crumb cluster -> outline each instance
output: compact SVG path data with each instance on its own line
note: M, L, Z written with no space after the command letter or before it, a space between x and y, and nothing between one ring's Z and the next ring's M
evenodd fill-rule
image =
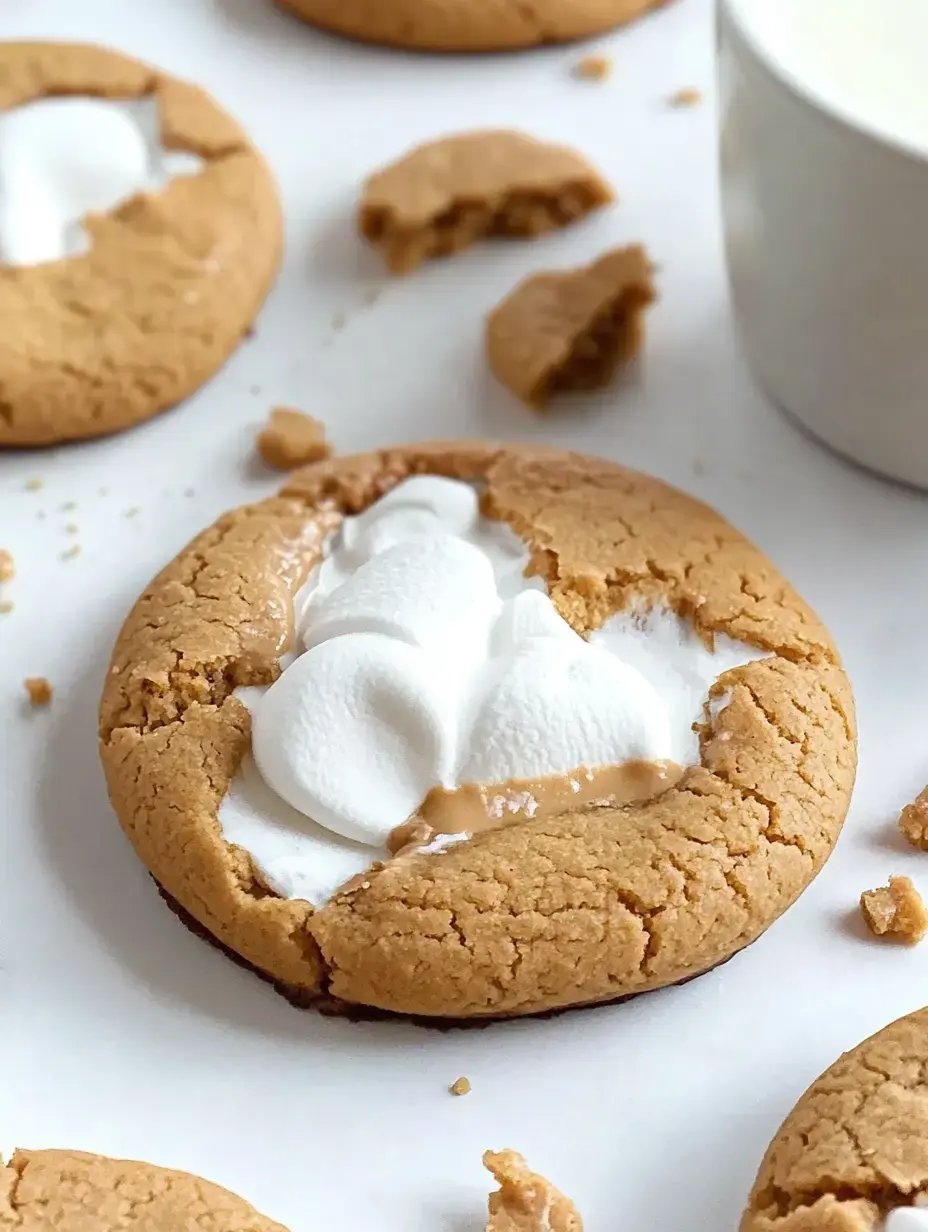
M919 943L928 932L928 910L910 878L903 876L891 876L888 886L863 892L860 899L860 908L867 927L875 936L885 936L903 943L913 945Z

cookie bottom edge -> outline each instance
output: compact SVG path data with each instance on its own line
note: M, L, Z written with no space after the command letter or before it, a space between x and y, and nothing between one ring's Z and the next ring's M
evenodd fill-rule
M326 1017L344 1018L356 1023L386 1021L403 1022L438 1031L467 1030L487 1028L497 1024L528 1019L542 1020L555 1018L572 1012L610 1007L669 988L682 987L726 965L743 951L738 950L721 961L667 985L623 994L607 1000L595 1000L542 1010L467 1017L442 1017L398 1012L346 1001L325 992L316 994L278 980L246 959L219 939L168 892L154 875L149 873L161 897L178 920L194 935L222 953L236 965L254 974L296 1009L314 1011Z

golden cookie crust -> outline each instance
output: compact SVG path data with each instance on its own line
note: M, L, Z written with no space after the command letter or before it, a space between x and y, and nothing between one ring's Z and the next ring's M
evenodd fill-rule
M918 1198L928 1194L928 1101L925 1094L925 1076L928 1069L928 1009L923 1009L891 1024L843 1056L812 1085L785 1120L766 1153L740 1225L741 1232L876 1232L888 1212L899 1206L923 1204Z
M526 0L522 4L506 0L287 0L275 0L278 5L313 25L358 40L423 51L478 52L524 48L585 38L629 22L670 0Z
M101 752L112 803L135 849L164 890L206 931L302 1004L326 999L410 1015L464 1019L521 1015L633 995L701 974L752 942L793 902L821 868L837 839L848 805L856 767L855 719L850 686L830 637L817 618L762 555L715 512L657 480L583 454L478 441L416 445L318 463L292 475L279 497L229 513L197 539L153 581L130 614L115 647L101 706ZM278 656L290 640L291 595L320 558L320 544L344 514L357 512L414 472L485 482L485 512L506 521L530 546L532 561L563 616L582 633L633 601L665 601L708 637L720 631L774 653L722 678L732 700L702 737L702 764L687 771L676 788L646 805L573 813L483 834L442 854L395 861L319 910L274 896L259 884L247 853L224 842L217 818L219 805L250 741L248 712L231 693L239 685L271 682L279 673Z
M125 1232L128 1228L149 1232L175 1232L182 1228L195 1228L204 1232L287 1232L282 1226L258 1214L249 1204L228 1191L195 1176L142 1163L65 1150L17 1151L6 1166L0 1158L0 1230L22 1232Z
M72 94L128 99L154 95L158 104L165 148L193 152L206 161L201 174L174 179L161 193L139 194L114 211L85 221L93 246L88 254L31 267L0 267L0 447L45 445L107 434L149 418L192 394L225 362L247 332L275 276L282 251L283 225L276 187L267 165L238 124L199 88L163 74L134 59L100 47L82 44L6 42L0 45L0 112L49 95Z

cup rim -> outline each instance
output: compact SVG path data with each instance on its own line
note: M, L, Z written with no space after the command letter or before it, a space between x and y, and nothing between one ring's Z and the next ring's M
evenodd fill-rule
M903 156L922 166L928 165L928 141L922 144L890 132L818 91L790 69L757 37L743 15L743 0L716 0L720 22L725 21L755 60L774 82L784 88L799 102L844 130L866 139L878 147Z

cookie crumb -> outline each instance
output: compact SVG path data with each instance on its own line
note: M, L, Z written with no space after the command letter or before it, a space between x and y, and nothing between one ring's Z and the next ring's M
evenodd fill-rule
M35 707L47 706L51 702L53 694L52 686L45 677L26 678L23 683L31 705Z
M0 614L8 614L14 610L14 605L12 601L6 600L0 602Z
M306 414L293 409L280 407L271 410L268 422L261 430L256 439L257 451L267 464L282 471L289 471L306 464L321 460L331 455L332 449L325 436L325 427L321 422Z
M392 274L408 274L430 259L458 253L484 237L534 237L572 223L614 200L613 189L584 157L571 148L550 144L512 130L484 130L456 134L423 144L367 179L358 214L359 233L380 251Z
M64 529L66 533L71 534L76 534L79 532L79 528L77 524L72 522L70 522L65 525Z
M498 1152L486 1151L483 1157L484 1165L499 1183L500 1189L489 1196L489 1216L485 1232L583 1232L582 1220L573 1203L543 1177L529 1170L523 1156L509 1149Z
M573 75L579 79L591 81L602 81L608 79L612 72L612 60L608 57L604 56L588 55L574 65Z
M899 826L903 835L908 843L919 850L928 851L928 785L919 794L913 802L905 806L899 817Z
M66 561L74 558L80 555L82 549L79 544L75 544L59 554L62 561Z
M35 477L31 477L26 480L24 486L27 491L37 491L43 488L44 482L41 478Z
M67 512L72 511L77 508L77 502L70 500L72 501L67 501L61 504L60 509L61 512Z
M14 559L11 553L4 549L0 549L0 582L5 582L11 580L15 575L15 564Z
M363 297L363 301L366 305L371 306L375 305L378 301L382 294L383 290L382 286L373 286L366 290Z
M656 298L650 259L641 244L610 251L588 266L573 270L540 272L525 279L488 315L486 326L486 349L489 363L498 380L519 398L534 408L542 408L554 394L567 391L590 391L604 386L639 353L644 341L644 311Z
M339 332L344 329L347 323L347 315L343 312L336 312L331 319L330 326L333 332Z
M124 517L131 518L137 516L140 511L138 506L128 507L124 512Z
M703 94L697 87L685 87L678 90L670 96L669 103L671 107L679 109L686 108L690 108L699 105L703 99Z
M889 886L864 892L860 899L860 908L868 928L876 936L888 935L906 944L913 945L919 943L928 932L928 910L910 878L902 876L890 876Z
M467 1077L463 1076L455 1081L449 1088L450 1093L455 1096L463 1096L469 1094L472 1089L470 1081Z

